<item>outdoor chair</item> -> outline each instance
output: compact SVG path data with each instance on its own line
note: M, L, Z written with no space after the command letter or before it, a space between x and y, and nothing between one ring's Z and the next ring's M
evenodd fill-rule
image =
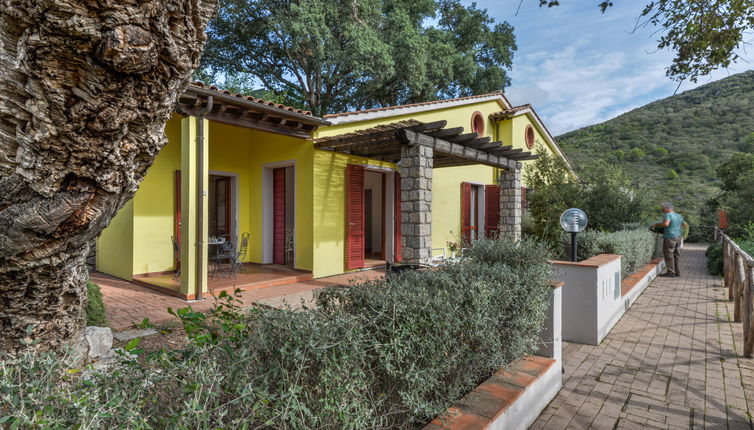
M210 275L211 278L222 277L230 277L231 275L236 276L232 273L233 269L233 264L235 260L235 247L232 241L226 241L216 246L216 251L215 255L212 259L212 271Z
M232 276L236 279L236 274L240 271L242 271L243 262L246 258L248 246L250 235L248 232L244 232L241 236L238 252L234 254L233 259L231 263L233 266L231 272Z
M284 251L285 257L284 259L285 265L289 265L289 266L293 264L294 254L294 235L292 229L286 229L285 234L285 244Z
M174 258L176 262L176 268L175 273L173 279L179 279L181 271L181 255L180 244L178 240L173 236L171 236L171 239L173 247L174 254Z

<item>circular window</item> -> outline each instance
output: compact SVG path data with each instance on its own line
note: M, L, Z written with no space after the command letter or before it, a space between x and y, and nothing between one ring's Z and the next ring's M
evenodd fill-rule
M525 139L526 145L528 149L532 149L534 147L535 141L535 133L533 128L530 124L526 127L525 134Z
M484 125L485 127L484 119L481 113L477 111L472 114L471 123L471 130L481 136L485 135L484 134Z

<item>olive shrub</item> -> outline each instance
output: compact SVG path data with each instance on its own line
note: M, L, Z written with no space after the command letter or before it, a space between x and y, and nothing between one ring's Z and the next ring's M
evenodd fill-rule
M127 360L103 372L94 372L85 378L54 356L29 354L18 359L0 361L0 426L63 428L255 428L404 429L421 427L501 367L534 351L549 301L550 255L542 244L525 240L521 242L478 241L467 260L435 269L401 273L360 285L327 288L318 294L316 308L299 311L268 309L242 310L232 297L225 297L218 311L203 316L189 309L178 311L192 340L185 349L161 351L135 360Z

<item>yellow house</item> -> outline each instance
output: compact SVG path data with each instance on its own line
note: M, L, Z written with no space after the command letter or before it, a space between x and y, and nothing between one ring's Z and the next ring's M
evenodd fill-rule
M97 240L97 270L189 299L224 288L255 288L322 277L399 260L426 263L450 254L448 243L472 241L482 236L502 234L517 237L521 210L521 171L539 145L557 156L565 157L531 106L514 107L499 93L316 117L304 111L249 97L244 97L198 83L190 85L179 101L177 111L166 127L167 145L159 154L134 198L119 213ZM230 250L245 264L231 277L213 262L221 249Z

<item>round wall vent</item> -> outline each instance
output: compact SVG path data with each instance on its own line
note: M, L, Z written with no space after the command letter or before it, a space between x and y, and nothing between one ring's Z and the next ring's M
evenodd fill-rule
M480 136L484 136L484 131L485 123L484 118L480 112L477 111L472 114L471 123L471 127L472 131L476 133Z
M534 147L535 141L535 135L534 128L530 125L529 124L526 128L525 133L525 139L526 145L528 149L532 149Z

